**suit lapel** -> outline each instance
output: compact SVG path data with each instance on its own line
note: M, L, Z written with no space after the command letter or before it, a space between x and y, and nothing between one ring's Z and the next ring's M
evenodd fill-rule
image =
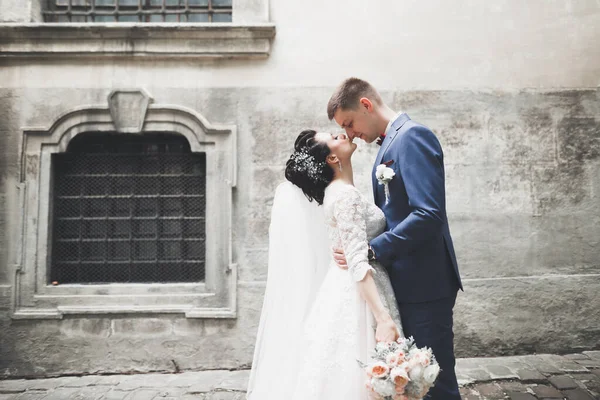
M406 113L402 113L392 124L380 148L374 163L372 174L373 189L373 193L376 204L378 203L377 193L378 191L378 182L375 175L375 172L378 165L381 164L383 156L395 138L398 134L400 129L410 118Z
M378 183L377 181L375 171L376 173L376 168L377 164L375 164L373 168L372 175L372 185L373 195L374 201L376 205L380 203L378 203L377 189Z

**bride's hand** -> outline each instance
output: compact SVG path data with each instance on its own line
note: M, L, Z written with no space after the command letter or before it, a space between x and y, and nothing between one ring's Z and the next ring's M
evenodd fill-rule
M399 329L389 315L377 320L377 326L376 331L375 338L377 342L392 342L397 340L400 336Z

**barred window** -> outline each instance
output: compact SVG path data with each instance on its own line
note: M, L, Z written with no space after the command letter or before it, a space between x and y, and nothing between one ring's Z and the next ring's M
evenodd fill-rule
M176 23L186 22L195 23L218 22L232 22L232 0L45 0L44 18L46 22L171 22Z
M52 155L53 176L52 235L50 281L61 283L108 283L203 282L205 277L206 153L191 153L189 142L183 137L169 134L119 135L89 133L77 136L70 143L66 152Z

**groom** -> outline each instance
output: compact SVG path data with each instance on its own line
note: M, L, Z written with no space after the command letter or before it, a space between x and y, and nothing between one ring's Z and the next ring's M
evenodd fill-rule
M386 231L370 242L369 259L378 261L387 268L399 307L405 336L413 336L419 348L425 346L432 348L442 370L434 387L430 390L427 398L433 400L454 400L460 397L455 371L455 360L453 348L453 310L458 289L462 287L453 245L448 226L445 203L445 180L442 148L434 133L428 128L413 121L404 113L396 113L383 102L379 94L368 82L355 78L349 78L342 83L330 98L327 108L329 120L334 119L346 132L351 139L359 138L369 143L376 142L381 145L373 169L373 187L375 203L384 211L386 219ZM376 180L375 169L383 163L394 171L395 175L388 184L388 191ZM345 269L346 263L342 250L336 250L334 256L339 266Z

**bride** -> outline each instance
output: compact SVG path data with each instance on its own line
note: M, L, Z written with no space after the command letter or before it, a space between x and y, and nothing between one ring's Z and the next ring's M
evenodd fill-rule
M363 197L353 184L351 157L357 147L345 134L334 135L305 130L296 139L294 153L287 162L285 174L288 181L277 188L273 204L269 237L269 258L268 277L247 396L248 400L278 400L282 399L305 400L366 400L369 395L365 386L366 376L357 361L367 362L376 342L396 340L401 334L400 318L390 282L384 267L368 259L368 241L383 232L386 221L381 210ZM338 268L331 256L331 248L343 248L348 264L348 270Z

